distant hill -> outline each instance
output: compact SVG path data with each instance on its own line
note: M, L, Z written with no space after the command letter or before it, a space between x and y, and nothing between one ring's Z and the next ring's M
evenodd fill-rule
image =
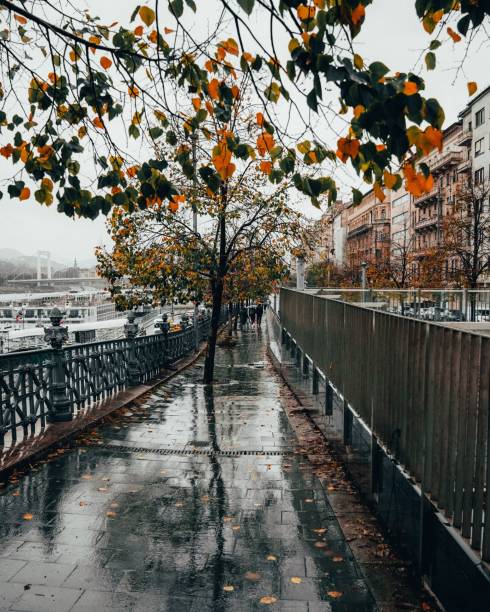
M0 282L9 279L13 279L32 278L36 277L37 271L37 255L26 255L16 249L8 248L0 248ZM51 266L53 274L58 271L67 268L67 264L51 260ZM43 274L45 274L45 265L43 265Z

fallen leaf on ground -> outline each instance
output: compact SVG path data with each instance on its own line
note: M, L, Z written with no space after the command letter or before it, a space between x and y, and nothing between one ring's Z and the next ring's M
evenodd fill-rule
M277 557L273 555L269 555L265 558L269 561L277 561Z
M324 534L327 530L327 528L316 528L312 531L318 534Z
M298 584L302 583L302 579L299 577L294 576L296 577L290 577L290 582L294 584Z
M175 507L182 507L184 504L181 502L176 502L175 505Z
M223 588L224 591L226 592L230 592L234 591L234 586L230 585L225 585Z
M325 542L319 541L318 541L314 543L314 546L317 548L325 548L327 546Z
M13 496L17 497L20 496L20 492L18 491L16 491L12 493L12 497Z
M108 491L107 487L100 487L96 490L99 492L106 492Z
M232 525L232 530L236 531L240 530L240 526L238 525L234 525L233 527Z
M24 520L29 521L33 519L33 515L29 513L25 513L22 517Z
M229 516L225 516L223 519L224 522L229 522L231 521L233 517Z
M260 599L260 603L268 605L273 604L277 602L277 598L273 596L264 596Z
M342 597L343 593L338 591L330 591L326 594L330 597L336 599Z
M344 560L343 557L339 556L334 556L332 560L335 562L342 562Z
M256 581L260 580L261 576L261 573L249 571L245 573L245 579L252 581Z
M112 511L108 511L107 513L106 511L106 516L110 518L114 518L118 515L116 513Z
M83 501L80 501L79 504L80 507L83 507L87 505L87 502Z

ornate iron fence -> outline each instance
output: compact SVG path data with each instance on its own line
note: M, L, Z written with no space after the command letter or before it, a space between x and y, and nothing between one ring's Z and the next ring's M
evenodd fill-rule
M490 443L489 439L490 373L490 338L444 324L420 321L297 291L283 289L281 293L280 320L282 327L303 355L307 355L327 379L327 388L333 387L347 406L360 416L379 444L404 467L451 524L461 532L475 550L480 551L484 560L490 561Z
M52 318L53 326L47 329L46 338L52 345L51 349L0 355L0 449L12 446L21 438L34 435L49 422L69 420L78 412L128 387L147 382L159 374L163 368L194 350L195 339L193 325L181 331L137 337L138 328L131 317L126 327L126 338L122 339L76 345L62 348L65 328L60 326L61 317L54 313ZM200 341L205 338L209 330L210 318L205 318L198 323Z

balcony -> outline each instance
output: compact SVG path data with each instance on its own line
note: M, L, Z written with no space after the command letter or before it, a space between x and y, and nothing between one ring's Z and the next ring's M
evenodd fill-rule
M473 159L469 158L460 163L458 166L458 170L457 168L458 173L471 171L472 167L472 160Z
M438 221L438 217L437 216L433 216L431 217L419 219L415 224L414 227L415 231L422 231L426 229L431 229L436 226L437 226Z
M462 159L462 155L460 152L452 151L442 155L436 155L433 159L429 161L429 165L431 172L436 173L447 170L460 164Z
M471 145L472 139L472 130L466 130L462 131L459 137L456 142L457 145L462 146L467 146Z
M424 207L433 203L437 200L438 196L438 188L436 187L429 192L425 193L418 197L414 197L414 207Z
M373 223L369 222L358 226L348 231L347 238L351 238L362 234L368 231L372 228L372 224Z

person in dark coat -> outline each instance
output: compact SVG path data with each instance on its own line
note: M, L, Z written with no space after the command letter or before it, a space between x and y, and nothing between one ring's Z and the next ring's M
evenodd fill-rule
M256 307L253 305L249 307L249 315L252 326L253 325L255 324L256 316Z
M257 325L259 328L261 325L261 324L263 313L263 305L260 303L258 303L256 307Z
M240 310L239 317L240 315L240 326L241 328L245 327L246 324L248 320L248 313L247 308L243 305Z

